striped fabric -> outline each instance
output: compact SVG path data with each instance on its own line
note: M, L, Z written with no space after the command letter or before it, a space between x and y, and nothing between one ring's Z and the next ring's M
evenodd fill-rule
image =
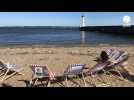
M6 68L12 70L10 71L14 71L19 72L21 68L21 66L15 64L5 63L5 66Z
M72 67L83 66L84 68L85 64L71 64L68 66Z
M118 50L114 50L109 58L110 61L115 60L117 60L120 56L122 53L122 52Z
M30 65L33 67L43 67L43 65L35 64ZM44 65L44 67L45 67L45 66Z
M117 60L116 58L116 63L119 63L124 61L127 60L128 56L129 56L127 52L121 52L120 56L119 56Z
M93 75L102 70L107 66L109 65L109 62L106 62L102 63L100 62L98 63L92 68L90 70L91 75Z
M109 61L115 61L119 59L124 59L123 58L124 53L127 57L126 53L127 54L128 53L120 50L114 49L109 48L111 49L107 49L106 52L107 53L109 57ZM120 61L121 61L122 60L120 60Z
M114 50L115 49L110 49L112 48L108 49L107 48L106 52L108 55L109 57L111 55Z
M64 72L64 75L75 75L80 74L83 70L86 64L70 64Z
M128 53L121 50L113 49L109 49L105 51L108 53L109 57L109 61L107 62L103 62L105 63L98 62L94 67L90 69L90 73L93 74L94 74L108 67L110 68L115 67L125 61L126 61L129 56Z
M49 72L46 66L36 64L32 64L31 67L33 72L33 76L38 78L49 77L49 75L50 77Z
M109 61L113 62L114 63L118 63L123 61L128 57L128 53L120 50L114 50L112 53L110 59L109 57Z

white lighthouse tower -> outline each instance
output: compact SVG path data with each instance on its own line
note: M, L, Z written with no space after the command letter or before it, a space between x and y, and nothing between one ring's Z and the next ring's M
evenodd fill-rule
M85 16L83 15L82 14L81 19L80 27L85 27Z

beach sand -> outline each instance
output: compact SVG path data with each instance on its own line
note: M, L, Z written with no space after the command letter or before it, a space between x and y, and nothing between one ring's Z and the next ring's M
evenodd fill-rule
M57 75L62 75L66 67L70 64L86 64L86 66L90 68L94 66L96 63L97 62L93 61L97 55L98 54L103 50L105 50L109 48L115 48L126 51L130 54L130 56L125 67L126 70L128 71L129 75L126 79L122 80L119 79L113 76L107 75L100 75L99 80L97 76L95 79L95 85L96 83L98 87L99 86L104 82L104 83L107 82L113 85L110 86L117 87L133 87L134 85L134 46L104 46L100 45L102 46L98 46L78 47L29 47L12 47L14 48L8 47L0 47L0 60L6 63L8 62L11 63L16 64L24 68L25 69L21 72L25 75L16 75L4 81L3 84L8 85L14 87L26 87L26 83L31 79L32 73L30 66L31 64L35 64L46 65L52 71ZM87 86L90 86L91 82L92 84L92 79L89 77L84 78L86 79ZM55 87L61 87L61 86L55 83L54 83L50 86ZM74 80L83 85L83 82L77 79ZM69 82L70 86L73 86L71 82L72 81ZM102 83L101 80L104 80ZM78 85L77 85L75 86L80 86ZM64 81L63 84L65 83Z

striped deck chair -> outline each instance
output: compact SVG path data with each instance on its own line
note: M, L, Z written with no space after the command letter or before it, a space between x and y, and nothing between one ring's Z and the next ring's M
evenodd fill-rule
M42 82L44 81L48 84L45 86L49 87L51 83L51 82L54 78L55 76L54 75L46 66L33 64L33 65L30 66L32 70L32 79L30 81L30 85L34 86L34 84L35 86L38 80L39 82L40 80L41 84L44 84Z
M95 70L92 72L96 72L105 68L109 68L114 67L112 68L116 67L115 68L118 66L123 66L123 63L127 60L129 56L127 52L115 49L107 49L106 52L107 53L109 58L108 62L107 61L105 65L105 63L102 64L107 66L103 67L105 66L101 67L98 68L98 66L96 66L98 65L101 66L98 64L102 61L98 60L97 62L98 62L97 65L96 64L95 66L96 68L92 68ZM111 63L107 65L107 63L109 62Z
M70 64L66 69L64 72L63 76L65 77L66 83L67 88L69 86L68 83L68 78L72 77L76 76L74 77L79 77L79 75L82 75L83 83L84 81L84 86L86 86L86 84L84 76L84 69L86 69L86 65L84 64Z
M110 75L110 71L113 70L117 72L123 80L123 77L120 72L117 68L119 66L123 68L125 62L128 58L129 57L128 53L120 50L112 49L108 49L106 52L108 53L109 59L109 60L103 63L100 62L102 61L97 61L97 63L94 67L89 70L89 73L91 76L96 74L101 71L102 71L106 74L109 73Z
M107 69L109 70L107 71L108 73L112 70L117 72L123 80L123 77L119 70L118 71L117 67L122 67L120 68L124 69L124 67L126 64L127 59L129 58L129 54L127 52L123 51L118 51L118 49L115 53L109 60L111 63L104 69L108 70ZM110 71L110 69L111 69L111 70Z
M95 75L96 74L100 71L104 70L108 65L110 65L111 62L110 61L102 62L101 63L101 59L99 55L97 58L98 59L94 61L97 61L97 64L89 70L89 74L91 75ZM118 50L111 49L107 49L106 52L107 53L110 60L114 59L114 58L119 56L119 52L116 51Z
M20 72L24 69L19 66L15 64L3 63L1 60L0 62L0 77L2 77L1 82L2 82L7 79L17 74L18 74L25 75Z
M101 78L100 80L100 77L99 72L104 72L105 67L109 65L111 63L109 61L105 62L99 62L101 61L97 62L97 64L90 69L89 70L87 73L87 75L91 76L91 82L95 87L98 86L96 83L95 79L93 78L97 77L97 79L98 79L102 82L103 80L103 84L100 84L99 87L103 86L102 85L107 87L108 86L111 84L105 82L104 79Z

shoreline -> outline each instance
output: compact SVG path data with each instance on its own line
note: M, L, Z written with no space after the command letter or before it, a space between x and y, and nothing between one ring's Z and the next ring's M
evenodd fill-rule
M0 45L0 48L63 48L61 47L65 48L78 47L134 47L134 45L132 44L67 44L63 45L65 44L59 45L51 45L45 44L42 44L38 45Z

